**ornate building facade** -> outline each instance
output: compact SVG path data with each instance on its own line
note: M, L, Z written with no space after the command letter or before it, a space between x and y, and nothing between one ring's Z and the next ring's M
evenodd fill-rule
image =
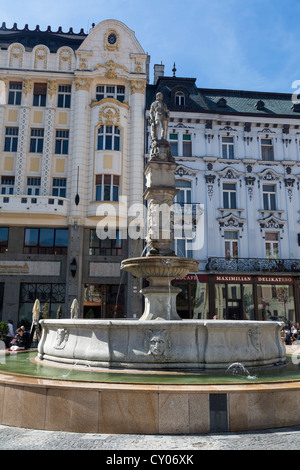
M4 23L0 29L0 118L1 126L0 149L0 212L0 295L2 320L12 319L17 323L31 321L32 304L37 297L43 307L46 303L50 317L55 317L58 309L63 316L69 316L70 306L74 298L78 299L81 315L92 318L123 317L127 311L136 316L141 310L141 301L135 281L120 274L120 260L129 256L140 255L141 243L126 239L127 213L121 210L121 199L129 205L142 200L143 188L143 175L144 155L144 108L148 66L148 58L132 31L120 21L108 20L93 26L88 34L61 31L52 32L50 27L45 31L16 28L7 29ZM100 223L107 217L104 208L107 203L116 210L110 215L115 223L115 237L107 239L105 225Z
M178 312L184 318L263 319L284 318L292 322L299 321L300 237L299 223L300 203L300 113L299 104L292 101L292 95L231 90L199 89L194 78L181 78L164 76L163 64L154 66L154 84L149 84L149 58L130 29L120 21L108 20L93 26L88 34L39 29L0 28L0 307L0 317L4 320L11 318L17 323L30 322L33 303L37 297L51 316L69 316L70 305L75 297L79 301L80 315L88 318L137 317L142 313L141 281L120 272L120 263L123 258L142 255L144 247L143 240L132 240L128 235L128 208L143 202L144 181L143 172L150 148L149 109L158 92L162 93L170 114L168 137L177 165L177 210L188 215L189 224L176 232L174 248L178 255L192 257L199 261L199 271L175 282L182 290L177 299ZM107 237L107 223L115 226L114 236ZM195 234L200 226L202 238L195 244Z
M197 88L194 78L179 78L175 76L164 77L164 66L158 65L155 74L155 84L147 86L147 119L150 105L157 92L161 92L170 111L169 136L173 154L179 166L177 170L178 203L195 213L194 224L196 228L199 203L204 205L204 242L191 251L194 234L187 231L186 236L175 240L175 246L178 254L191 256L199 260L199 273L192 273L185 279L177 280L176 284L183 289L177 300L179 313L185 318L212 318L215 314L220 319L257 319L262 320L284 318L292 322L299 321L300 228L299 223L300 199L300 145L300 105L292 102L292 94L263 93L232 90L214 90ZM149 149L149 127L147 123L147 158Z

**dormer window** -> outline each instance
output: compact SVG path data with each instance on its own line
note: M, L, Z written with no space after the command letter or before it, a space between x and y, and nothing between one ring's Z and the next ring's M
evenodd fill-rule
M217 103L218 107L225 107L227 106L227 102L225 98L220 98Z
M258 110L264 110L265 108L265 103L261 100L260 100L255 104L255 108Z
M185 94L182 92L176 92L175 97L175 104L178 106L184 106L185 104Z

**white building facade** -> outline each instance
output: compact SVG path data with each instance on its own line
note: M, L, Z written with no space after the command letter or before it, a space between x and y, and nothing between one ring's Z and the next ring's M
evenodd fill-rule
M164 77L162 65L157 68L156 84L147 86L147 110L156 93L161 92L170 111L169 136L173 154L179 166L177 172L178 201L182 206L190 204L195 215L194 226L199 220L197 206L204 203L204 215L200 220L204 225L204 242L200 249L191 251L191 240L177 239L175 245L178 255L192 256L199 261L199 274L191 273L185 280L176 280L176 284L183 289L177 300L178 310L185 318L212 318L215 314L220 319L257 319L262 320L283 318L291 322L299 321L299 282L300 264L299 217L300 203L299 180L300 109L298 104L292 102L292 95L226 90L211 90L198 88L193 78ZM148 158L149 140L147 127L148 147L145 154Z

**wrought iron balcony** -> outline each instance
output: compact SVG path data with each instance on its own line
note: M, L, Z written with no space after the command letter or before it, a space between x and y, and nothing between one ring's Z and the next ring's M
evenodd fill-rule
M206 266L206 270L212 272L260 272L269 272L300 273L300 259L276 259L254 258L247 258L229 259L218 257L210 257Z
M178 214L187 215L198 216L202 215L204 211L203 204L197 203L182 203L174 202L173 208L175 213Z

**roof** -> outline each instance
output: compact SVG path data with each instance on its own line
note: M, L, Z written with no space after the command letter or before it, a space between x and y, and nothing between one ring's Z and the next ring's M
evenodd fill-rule
M11 29L7 29L5 21L0 28L0 48L6 50L12 43L21 43L25 48L25 50L30 52L36 46L41 44L47 46L52 53L55 53L61 46L69 46L74 50L78 49L81 44L87 36L82 28L79 33L74 33L71 27L68 32L63 32L60 26L56 32L52 31L49 25L46 31L41 31L38 24L35 30L29 30L27 23L23 29L18 29L16 22Z
M164 97L164 101L170 111L204 113L234 115L242 114L248 116L273 117L277 116L300 119L300 105L293 105L292 98L292 94L250 91L198 88L196 85L196 79L192 78L166 77L160 77L155 85L148 85L146 95L146 105L148 110L154 100L157 92L162 92ZM179 91L183 91L186 97L184 106L175 105L175 94Z

